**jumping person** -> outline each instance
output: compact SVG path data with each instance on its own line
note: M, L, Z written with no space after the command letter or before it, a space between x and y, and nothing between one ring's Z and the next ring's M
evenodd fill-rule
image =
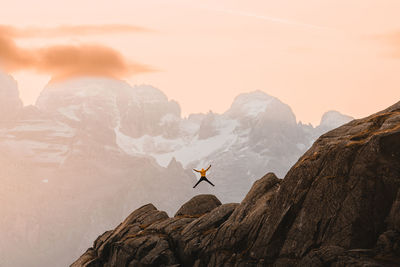
M201 175L200 180L195 184L193 188L195 188L200 182L205 181L212 185L213 186L215 185L209 181L206 177L206 172L210 169L211 165L206 169L205 171L203 167L199 172L199 170L193 169L195 171L200 173Z

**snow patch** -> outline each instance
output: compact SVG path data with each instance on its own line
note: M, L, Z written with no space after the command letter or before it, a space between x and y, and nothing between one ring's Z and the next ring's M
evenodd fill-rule
M140 103L152 103L167 102L168 100L167 96L160 90L152 86L148 85L140 85L138 86L134 86L132 91L134 96L138 99Z
M45 163L58 163L62 162L65 158L68 151L68 146L59 144L53 144L49 145L49 143L44 142L40 142L28 140L6 140L0 143L6 147L16 155L23 157L29 158L36 162Z
M238 126L238 122L235 120L220 120L217 124L219 134L207 139L200 139L196 136L189 138L182 137L174 139L167 139L162 136L153 136L145 135L139 138L132 138L120 132L119 128L115 128L116 138L117 138L116 142L121 149L126 153L132 155L150 155L156 160L159 165L167 167L170 161L174 158L181 163L185 167L191 162L198 160L200 158L204 158L218 150L225 149L229 150L229 147L237 140L237 136L234 132L234 129Z
M177 116L173 114L169 113L170 114L167 114L162 117L161 118L159 124L161 126L168 125L166 124L178 122L180 121L180 118Z
M78 105L73 105L66 107L58 108L57 111L66 117L72 120L76 121L80 121L80 118L77 117L75 112L79 110L80 106Z
M242 107L242 109L246 115L252 116L254 117L261 113L265 112L266 108L269 103L271 103L271 100L254 100L251 102L245 103Z
M254 117L261 113L265 112L268 106L275 98L261 91L254 91L254 92L242 94L236 97L231 107L228 111L228 113L240 114Z

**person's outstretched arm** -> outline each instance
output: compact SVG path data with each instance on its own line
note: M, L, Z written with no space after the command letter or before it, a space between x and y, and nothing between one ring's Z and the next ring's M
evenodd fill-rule
M195 169L192 169L195 171L200 173L200 171Z
M208 168L205 170L208 171L210 169L211 165L211 163Z

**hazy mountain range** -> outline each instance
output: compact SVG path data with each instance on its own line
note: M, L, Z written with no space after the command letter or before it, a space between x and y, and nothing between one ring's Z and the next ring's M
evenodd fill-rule
M312 146L290 169L284 179L278 179L274 173L268 173L255 182L241 203L221 203L213 194L200 194L187 201L172 217L150 203L135 210L113 230L102 233L94 240L93 245L70 267L159 266L195 266L298 267L351 266L398 267L400 262L400 127L400 101L384 110L362 119L354 120L319 137Z
M46 86L34 106L23 107L16 83L11 76L1 73L0 78L0 196L2 202L0 224L0 266L65 266L82 254L98 234L114 227L133 210L143 204L150 202L171 214L189 198L200 193L213 193L224 203L241 201L254 181L268 172L274 172L281 178L297 160L311 145L319 135L352 119L335 111L325 113L319 126L315 127L298 122L290 107L279 100L260 91L242 94L235 98L230 109L223 113L194 114L182 119L179 103L168 99L164 93L150 85L132 86L122 81L97 78L80 78ZM213 188L204 183L193 189L196 177L191 169L205 167L212 164L208 177L217 186Z

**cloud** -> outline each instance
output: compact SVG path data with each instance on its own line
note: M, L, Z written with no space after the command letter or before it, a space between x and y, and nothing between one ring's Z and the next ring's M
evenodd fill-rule
M103 76L117 78L121 78L140 73L154 71L154 69L146 65L128 61L117 51L109 47L98 45L56 45L42 48L30 49L19 47L15 42L15 38L27 38L39 35L48 37L63 36L70 34L85 35L90 34L111 33L136 30L137 28L139 32L141 28L127 25L109 25L107 26L66 26L49 29L30 28L22 30L7 26L0 26L0 67L10 72L22 70L31 70L40 73L52 75L53 80L58 80L78 76Z
M234 15L245 17L255 18L255 19L268 21L271 22L280 24L284 24L292 26L296 26L320 30L327 30L328 28L312 24L297 21L293 20L286 19L270 16L265 15L261 15L250 13L238 11L231 10L217 9L213 9L216 11L222 12Z
M33 61L32 55L28 52L23 49L19 48L11 38L9 38L0 32L0 65L7 70L13 71L22 67L31 65Z
M48 28L31 27L25 28L18 28L7 25L0 25L0 34L5 34L11 38L18 38L47 37L45 38L53 37L76 36L98 35L107 34L125 33L132 32L152 32L154 31L146 28L131 25L117 24L111 24L109 25L66 25Z
M387 36L387 41L392 45L394 49L392 55L392 56L396 58L400 58L400 31L393 33Z
M370 37L374 40L377 40L385 43L391 46L392 47L392 51L389 54L390 57L395 58L400 58L400 31L396 31L398 32L394 32L385 34L374 35Z
M291 26L306 28L314 30L331 30L333 29L321 26L303 22L284 18L276 17L268 15L263 15L235 10L223 8L219 8L206 5L202 4L193 5L193 3L188 4L187 1L181 1L181 4L186 4L196 8L201 9L207 10L215 12L228 14L234 16L247 17L259 20L262 20L278 24L281 24Z
M37 71L45 73L51 73L54 79L63 79L76 76L103 76L116 78L120 78L140 73L152 71L153 69L147 66L138 63L126 62L122 55L116 51L108 47L96 45L65 46L56 46L50 47L36 51L38 55L34 65Z

